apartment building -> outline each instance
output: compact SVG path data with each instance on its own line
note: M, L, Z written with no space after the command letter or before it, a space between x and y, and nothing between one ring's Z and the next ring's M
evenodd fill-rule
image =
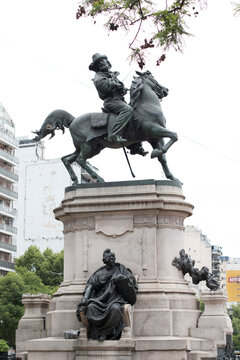
M184 247L185 251L191 259L195 260L195 267L200 269L204 266L208 267L211 273L212 267L212 248L211 243L207 236L203 234L201 230L194 226L186 226L184 233ZM197 285L194 285L190 276L188 274L184 276L189 283L189 285L193 288L199 298L199 291L207 289L205 281L201 282Z
M229 305L232 304L236 305L236 304L240 302L240 258L235 258L227 256L221 256L220 259L221 262L220 267L220 272L221 276L220 285L221 289L227 291Z
M17 251L16 240L17 231L16 222L17 217L16 202L18 198L18 193L17 189L18 177L16 169L18 165L18 159L15 155L15 151L18 147L18 142L15 138L15 127L13 122L3 105L0 102L0 276L6 275L10 271L14 271L14 260Z
M203 234L201 230L194 226L187 226L185 227L184 238L185 250L187 254L191 257L191 259L195 260L195 267L199 268L200 270L203 266L207 266L209 269L211 273L212 270L212 252L211 247L212 249L211 243L207 236Z
M57 252L63 249L64 244L63 229L63 224L55 219L53 210L60 205L64 197L65 187L72 185L72 182L68 173L60 158L50 159L45 159L45 153L44 142L36 143L26 137L20 137L19 142L18 156L19 158L19 207L17 245L17 256L21 256L30 245L36 245L42 252L48 247ZM73 164L74 171L81 182L91 182L92 179L88 173L82 171L81 167L77 164Z

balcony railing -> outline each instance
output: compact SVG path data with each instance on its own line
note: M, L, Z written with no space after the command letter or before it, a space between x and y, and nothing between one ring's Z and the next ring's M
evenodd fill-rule
M3 129L0 128L0 138L9 143L15 147L18 147L19 145L18 139L17 141L14 137L13 137L6 134L3 130Z
M11 251L15 251L16 253L17 249L17 246L12 244L5 243L0 241L0 248L3 248Z
M220 256L222 255L222 251L221 250L213 249L212 250L212 254L216 254Z
M18 194L14 191L8 189L1 186L0 187L0 193L4 194L12 198L18 199L16 198L18 198Z
M2 230L15 234L17 234L17 228L6 224L0 223L0 231Z
M15 174L15 173L5 169L6 168L2 168L0 165L0 175L6 176L7 177L13 180L14 181L18 181L18 175Z
M0 260L0 267L6 267L4 268L14 269L15 266L14 263L9 262L2 260Z
M0 156L1 156L5 159L10 161L16 164L19 164L19 159L15 156L1 149L0 150Z
M7 119L1 116L0 117L0 121L5 123L14 128L15 127L14 123Z
M10 207L5 206L0 204L0 213L2 212L6 213L10 215L17 216L17 210Z

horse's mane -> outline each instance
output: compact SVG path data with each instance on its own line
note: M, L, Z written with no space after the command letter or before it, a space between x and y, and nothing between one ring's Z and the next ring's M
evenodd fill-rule
M142 77L138 76L140 77L135 77L133 81L132 82L130 90L130 104L133 109L135 109L137 105L140 94L144 84Z

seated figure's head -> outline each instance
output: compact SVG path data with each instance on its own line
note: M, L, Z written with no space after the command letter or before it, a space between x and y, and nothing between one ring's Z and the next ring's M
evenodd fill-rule
M111 252L112 251L108 248L109 249L104 250L103 255L103 263L105 264L109 264L114 265L116 260L115 253Z

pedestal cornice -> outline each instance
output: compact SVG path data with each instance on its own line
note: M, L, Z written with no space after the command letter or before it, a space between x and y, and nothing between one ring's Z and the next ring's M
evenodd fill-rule
M143 211L156 217L161 212L158 222L158 226L164 226L173 221L178 225L182 226L183 219L191 215L192 214L193 206L185 201L180 184L178 182L170 181L141 180L139 181L113 182L89 184L81 184L76 186L72 186L65 189L65 197L60 207L54 209L55 217L59 220L73 220L75 216L79 218L80 213L82 218L90 213L93 214L115 212L137 212L140 216ZM170 220L168 216L170 211L172 216L176 215L175 219ZM179 219L179 213L181 213L182 219ZM89 221L89 219L85 221L86 226Z

